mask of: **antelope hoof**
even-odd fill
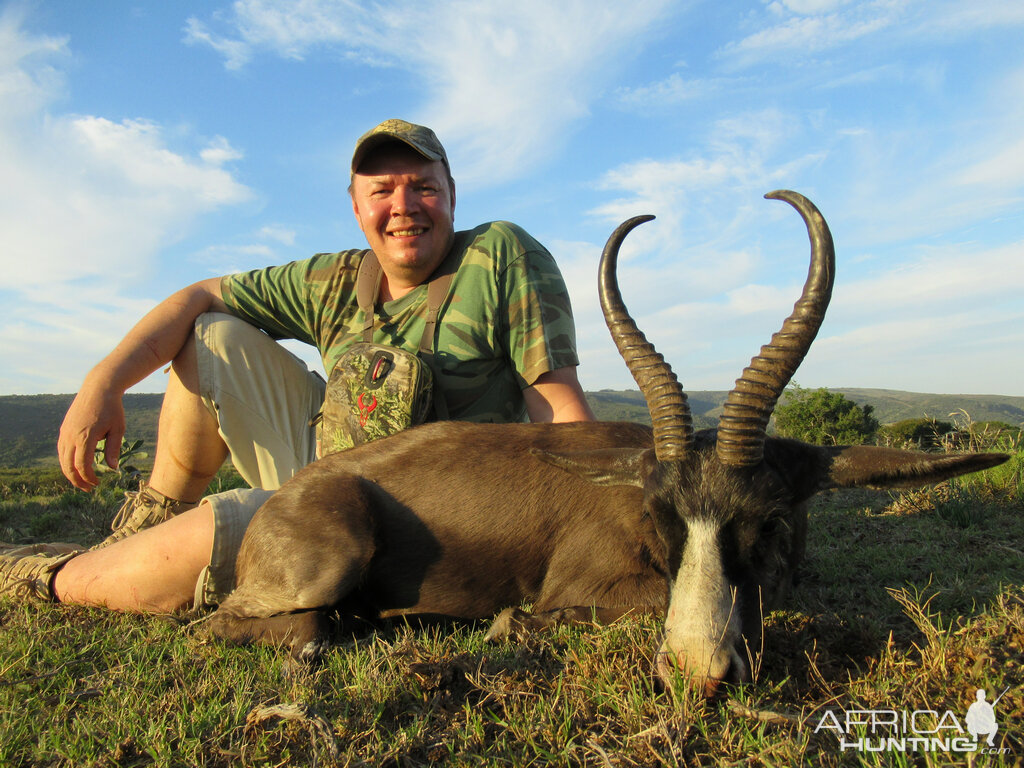
[[[485,642],[497,643],[505,640],[520,639],[527,634],[526,620],[530,617],[529,613],[518,608],[511,607],[505,609],[498,614],[485,637]]]

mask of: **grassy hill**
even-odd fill
[[[836,388],[832,389],[860,405],[872,405],[875,417],[884,425],[906,419],[927,417],[948,420],[949,415],[963,411],[974,421],[1002,421],[1015,426],[1024,426],[1024,397],[958,394],[945,395],[917,393],[879,389]],[[649,424],[650,420],[641,394],[637,391],[603,390],[586,394],[599,419],[636,421]],[[693,391],[687,393],[695,428],[714,427],[728,393],[724,391]]]
[[[1015,426],[1024,426],[1024,397],[956,394],[952,395],[927,394],[878,389],[837,388],[833,390],[860,404],[873,406],[876,418],[883,424],[912,418],[931,417],[947,421],[950,414],[965,411],[973,421],[1002,421]],[[62,419],[73,398],[70,394],[54,395],[0,396],[0,468],[52,464],[56,462],[56,441]],[[603,390],[586,394],[599,420],[631,421],[650,424],[650,419],[641,393],[636,390]],[[124,400],[127,424],[126,437],[142,440],[150,451],[155,444],[158,414],[163,395],[159,394],[128,394]],[[714,427],[728,393],[723,391],[692,391],[687,393],[695,428]]]
[[[833,390],[860,404],[873,405],[875,417],[883,424],[892,423],[906,419],[928,417],[944,420],[962,410],[968,414],[973,421],[1003,421],[1014,426],[1024,426],[1024,397],[987,395],[951,394],[945,395],[916,393],[879,389],[834,388]]]
[[[61,423],[74,395],[51,395],[0,396],[0,467],[12,467],[56,463],[56,444]],[[158,413],[163,398],[163,394],[127,394],[124,400],[126,420],[126,436],[135,439],[143,439],[150,449],[156,443]]]

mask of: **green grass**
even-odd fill
[[[980,685],[996,693],[1010,687],[997,709],[999,755],[972,755],[971,766],[1020,765],[1024,759],[1024,501],[1010,471],[1004,480],[976,480],[895,497],[882,492],[846,491],[821,495],[812,508],[807,561],[787,609],[770,615],[755,681],[709,703],[682,689],[674,694],[659,690],[650,672],[660,630],[658,621],[636,617],[605,627],[563,627],[516,644],[486,645],[483,627],[413,629],[404,627],[344,640],[314,668],[297,668],[275,649],[227,647],[206,637],[203,619],[126,615],[68,606],[29,604],[0,597],[0,766],[207,766],[348,765],[627,766],[968,765],[942,752],[907,756],[842,752],[834,734],[814,729],[827,709],[949,709],[961,716]],[[121,498],[114,484],[94,496],[72,493],[53,476],[0,476],[0,538],[13,532],[17,541],[43,540],[55,534],[85,542],[100,538]],[[952,499],[967,511],[961,516],[944,509]]]

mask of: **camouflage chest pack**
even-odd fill
[[[457,265],[450,254],[431,278],[427,286],[427,316],[418,352],[414,354],[398,348],[371,342],[376,318],[375,303],[379,294],[382,272],[378,259],[372,251],[368,251],[360,264],[356,284],[357,302],[365,317],[361,341],[354,344],[338,359],[328,378],[324,402],[317,424],[317,449],[320,457],[378,439],[424,422],[432,417],[447,418],[443,397],[434,397],[433,364],[435,331],[440,307],[448,293]]]

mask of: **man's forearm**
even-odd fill
[[[75,487],[88,491],[98,483],[93,464],[95,450],[100,440],[106,440],[106,456],[108,464],[115,466],[125,426],[122,398],[127,389],[176,357],[189,337],[197,317],[207,311],[228,310],[220,295],[219,277],[194,284],[163,301],[142,319],[108,355],[90,371],[64,418],[58,438],[58,454],[62,470]]]
[[[87,376],[83,388],[115,391],[121,394],[153,372],[172,361],[181,349],[192,330],[196,318],[206,311],[228,311],[221,297],[218,277],[191,285],[164,300],[139,321],[109,355],[94,367]]]

